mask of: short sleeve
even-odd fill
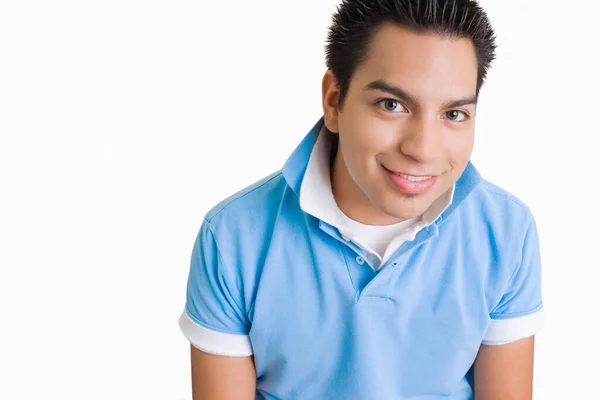
[[[526,231],[523,243],[521,255],[519,262],[500,301],[490,313],[491,323],[482,343],[490,345],[507,343],[534,335],[544,327],[544,310],[542,301],[541,278],[541,264],[538,231],[533,217]]]
[[[233,284],[222,258],[209,222],[205,220],[196,238],[193,248],[187,284],[185,308],[179,319],[179,325],[182,332],[192,345],[205,352],[218,355],[235,356],[247,356],[253,353],[248,334],[249,330],[249,324],[241,307],[241,294],[237,287]]]

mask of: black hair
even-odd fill
[[[338,107],[342,108],[352,78],[358,66],[367,59],[368,47],[378,28],[385,23],[394,23],[418,33],[432,32],[453,37],[461,37],[470,38],[474,44],[478,62],[477,90],[476,95],[478,96],[491,63],[495,59],[496,37],[486,13],[475,0],[343,0],[333,17],[328,33],[325,50],[327,68],[331,70],[340,91]]]

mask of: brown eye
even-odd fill
[[[464,112],[457,110],[452,110],[445,113],[446,117],[446,118],[452,121],[459,122],[461,122],[467,119],[468,119],[468,117]]]
[[[386,99],[378,102],[378,104],[382,106],[385,111],[394,112],[402,111],[405,110],[401,103],[399,101],[391,99]]]

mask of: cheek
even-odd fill
[[[459,132],[455,134],[450,136],[450,139],[447,143],[447,147],[449,150],[450,161],[452,165],[460,166],[465,165],[468,161],[472,153],[473,148],[474,144],[474,136],[473,132]]]
[[[365,163],[373,162],[375,158],[378,154],[389,152],[394,146],[397,139],[396,128],[376,118],[368,118],[357,118],[352,121],[347,121],[347,127],[344,127],[343,134],[340,139],[345,142],[345,147],[348,151],[352,152],[353,156],[362,158]]]

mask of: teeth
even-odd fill
[[[407,180],[415,182],[418,182],[429,179],[433,176],[428,176],[418,177],[402,174],[398,174],[402,177]]]

